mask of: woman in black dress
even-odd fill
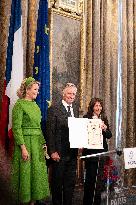
[[[86,158],[85,163],[86,174],[85,179],[84,188],[84,192],[83,205],[100,205],[101,201],[101,187],[99,182],[98,184],[98,169],[100,172],[100,168],[102,172],[103,165],[103,161],[101,157],[100,160],[96,157],[92,157],[94,158]],[[110,139],[112,136],[112,134],[109,128],[109,126],[107,118],[105,115],[104,111],[103,104],[102,100],[98,98],[92,98],[89,104],[88,111],[84,118],[95,119],[100,119],[102,120],[102,124],[101,129],[102,127],[103,141],[103,148],[105,149],[84,149],[83,151],[83,155],[88,155],[95,154],[108,151],[108,148],[107,139]],[[97,180],[97,184],[96,182]]]

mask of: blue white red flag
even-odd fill
[[[12,115],[12,109],[17,99],[17,93],[16,95],[17,90],[20,86],[21,82],[23,79],[23,54],[22,33],[22,27],[21,6],[21,0],[12,0],[11,9],[10,23],[9,30],[8,42],[7,51],[6,65],[5,78],[4,85],[5,85],[3,94],[2,105],[2,111],[0,117],[0,125],[1,129],[0,130],[1,142],[5,147],[6,140],[9,139],[13,142],[12,133],[12,119],[11,121]]]

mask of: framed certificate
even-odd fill
[[[88,137],[88,148],[91,149],[103,149],[103,138],[101,126],[102,122],[101,119],[90,119],[90,120],[88,119],[87,127]]]
[[[69,119],[68,117],[69,135],[70,147],[73,148],[80,148],[97,149],[103,149],[103,137],[102,133],[101,124],[102,123],[101,119],[94,119],[82,118],[78,118],[70,117]]]

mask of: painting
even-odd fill
[[[75,84],[79,90],[80,86],[80,82],[81,62],[81,17],[70,14],[63,11],[59,11],[54,9],[51,9],[50,14],[50,56],[51,78],[51,98],[53,103],[58,103],[61,98],[62,92],[62,90],[67,82],[70,82]],[[79,106],[79,100],[80,96],[77,96],[77,98],[76,102]]]

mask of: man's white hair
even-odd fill
[[[75,84],[71,83],[67,83],[63,90],[63,96],[65,94],[67,89],[70,88],[74,88],[75,90],[75,94],[77,91],[77,86],[76,88]]]

